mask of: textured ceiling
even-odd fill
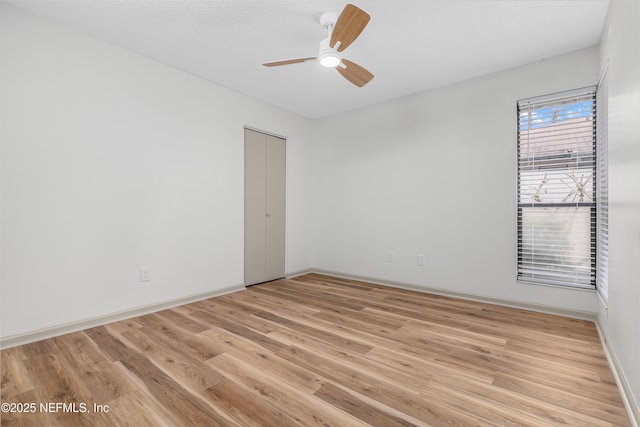
[[[598,45],[609,2],[598,0],[355,0],[355,4],[372,15],[370,23],[360,36],[342,55],[374,73],[375,78],[363,88],[354,87],[335,70],[324,68],[316,61],[274,68],[262,67],[263,62],[317,55],[318,42],[326,36],[326,31],[319,23],[319,16],[328,10],[340,14],[347,2],[328,0],[171,0],[4,0],[9,4],[52,19],[78,30],[187,72],[310,118],[326,116],[588,47]]]

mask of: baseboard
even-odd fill
[[[610,341],[606,332],[606,328],[601,323],[599,316],[596,325],[601,341],[606,357],[619,389],[623,403],[630,417],[631,427],[639,427],[640,423],[640,402],[634,396],[628,381],[620,364],[616,353],[610,344]]]
[[[290,272],[286,274],[286,278],[293,278],[307,274],[314,273],[318,272],[317,271],[313,269],[306,269],[297,271],[293,272]]]
[[[5,349],[46,339],[74,332],[123,320],[194,302],[201,300],[223,295],[245,289],[245,285],[236,285],[213,291],[165,301],[157,303],[109,314],[67,323],[47,328],[31,331],[24,333],[0,338],[0,349]]]
[[[317,269],[310,272],[341,278],[362,281],[386,286],[455,298],[498,305],[512,308],[528,310],[542,313],[555,315],[577,319],[591,321],[595,323],[597,314],[593,312],[558,308],[518,301],[497,298],[493,298],[475,294],[452,291],[440,288],[429,287],[425,286],[370,277],[325,270]]]

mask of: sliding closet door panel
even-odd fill
[[[286,206],[285,197],[286,178],[285,173],[286,168],[285,161],[286,157],[285,140],[272,136],[267,136],[266,141],[266,236],[266,276],[268,281],[283,277],[285,273],[285,210]]]
[[[244,246],[245,264],[245,284],[253,284],[265,281],[266,261],[265,253],[266,237],[265,207],[266,203],[265,178],[266,172],[266,148],[265,135],[251,130],[245,130],[245,242]]]

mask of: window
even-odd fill
[[[518,280],[586,288],[596,288],[596,156],[595,87],[578,90],[518,101],[518,267]]]
[[[596,282],[598,291],[605,301],[608,297],[608,83],[606,67],[599,84],[596,96],[597,109],[598,109],[596,118],[597,128],[597,196],[596,200],[597,206],[597,277]]]

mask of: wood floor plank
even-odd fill
[[[155,426],[162,427],[171,427],[175,425],[169,413],[154,400],[140,390],[123,396],[109,402],[109,413],[105,413],[105,418],[108,418],[112,426],[143,427]]]
[[[53,339],[59,349],[65,348],[70,351],[59,351],[65,357],[73,377],[83,382],[87,389],[92,401],[101,405],[135,390],[132,385],[120,370],[113,366],[96,345],[83,333],[65,335]]]
[[[140,328],[144,325],[138,322],[137,318],[132,318],[109,324],[111,329],[118,333],[126,332],[127,330]]]
[[[455,349],[449,356],[450,362],[454,365],[462,361],[499,372],[517,376],[534,382],[567,391],[580,390],[583,395],[599,400],[610,401],[615,404],[618,402],[615,383],[601,380],[597,370],[590,370],[577,366],[541,359],[534,356],[515,353],[508,350],[500,351],[493,354],[479,353],[463,349]]]
[[[481,397],[460,392],[454,388],[448,387],[444,387],[434,381],[422,390],[421,395],[433,401],[439,401],[461,413],[466,413],[483,420],[492,422],[505,427],[537,427],[542,424],[541,420],[536,417],[520,411],[516,408],[505,408],[492,402],[488,402]]]
[[[352,394],[332,384],[328,383],[322,386],[314,395],[334,406],[360,419],[373,426],[404,427],[415,426],[416,424],[391,414],[367,403],[362,401]]]
[[[306,305],[310,303],[309,298],[310,293],[303,290],[286,280],[282,280],[280,287],[265,287],[262,285],[257,285],[252,290],[256,292],[262,292],[272,296],[287,300],[297,304]],[[365,307],[361,301],[355,301],[349,298],[341,298],[321,292],[314,292],[312,306],[331,311],[339,309],[345,310],[358,311]]]
[[[284,318],[275,314],[266,312],[262,312],[257,315],[265,319],[284,326],[289,329],[294,330],[306,335],[314,337],[326,342],[341,346],[355,352],[365,353],[372,348],[370,345],[352,339],[346,338],[338,334],[332,332],[328,332],[323,329],[309,326],[303,323]]]
[[[218,347],[203,342],[192,335],[186,333],[173,325],[172,321],[168,321],[159,315],[153,314],[142,316],[139,320],[144,326],[145,331],[153,335],[157,339],[169,344],[174,343],[199,359],[205,361],[219,354],[220,350]],[[198,332],[201,332],[201,328],[198,328]]]
[[[358,329],[365,330],[372,330],[373,333],[396,331],[401,328],[404,324],[403,320],[387,318],[367,313],[364,309],[356,313],[341,313],[322,311],[312,316],[335,324],[358,324]]]
[[[92,421],[84,410],[84,405],[91,401],[91,395],[83,385],[64,365],[63,356],[57,352],[49,352],[51,353],[34,355],[25,362],[33,380],[38,403],[44,402],[48,409],[52,407],[48,404],[54,404],[49,415],[53,425],[71,425],[75,424],[85,426],[91,425]],[[67,405],[68,409],[60,410],[56,404]],[[38,411],[42,412],[39,404]]]
[[[485,400],[487,404],[500,410],[517,411],[536,418],[534,426],[552,425],[563,425],[581,427],[589,425],[598,426],[610,425],[608,421],[599,420],[584,414],[576,412],[555,403],[544,402],[518,393],[513,393],[503,388],[487,383],[470,381],[462,382],[456,376],[443,374],[433,376],[432,387],[443,387],[449,390],[455,390],[465,395]],[[489,417],[494,422],[498,422],[493,417]],[[473,404],[468,407],[475,407]]]
[[[292,304],[288,301],[262,293],[254,292],[254,289],[249,289],[249,292],[239,292],[225,295],[228,299],[239,302],[246,305],[263,310],[275,312],[285,316],[295,317],[299,315],[313,315],[322,311],[319,307],[315,307],[311,305]]]
[[[582,395],[581,390],[577,390],[573,392],[567,392],[553,387],[541,385],[515,376],[499,373],[494,381],[494,385],[498,386],[510,391],[519,393],[545,402],[558,404],[575,412],[579,412],[601,420],[615,424],[624,424],[628,422],[628,418],[625,414],[615,410],[615,405],[586,397]]]
[[[228,346],[225,354],[263,371],[265,376],[269,378],[275,377],[279,381],[287,384],[296,389],[308,394],[311,394],[318,389],[325,378],[302,368],[278,356],[274,352],[267,351],[263,348],[234,335],[224,330],[215,331],[213,328],[202,335],[211,339],[224,341]],[[211,360],[218,361],[222,359],[219,356]]]
[[[592,322],[407,290],[318,274],[311,274],[253,286],[245,290],[1,351],[1,402],[91,404],[90,412],[60,410],[2,414],[0,426],[300,426],[507,426],[630,426],[629,421],[595,327]]]
[[[257,400],[247,395],[246,391],[227,380],[224,380],[206,390],[207,395],[217,403],[228,417],[232,418],[239,426],[254,427],[271,426],[292,425],[295,423],[286,414],[272,405],[265,399]]]
[[[271,351],[276,351],[283,347],[281,343],[251,328],[213,313],[213,312],[198,311],[191,314],[191,316],[222,328],[246,339],[260,344],[264,348]]]
[[[226,319],[232,319],[239,324],[243,326],[254,330],[265,335],[280,327],[268,321],[254,315],[256,312],[263,311],[241,303],[234,299],[215,300],[206,300],[204,309],[209,313],[215,313],[215,315]]]
[[[170,409],[172,413],[176,414],[176,418],[195,426],[225,426],[229,422],[198,400],[175,380],[168,376],[148,359],[141,354],[126,346],[119,340],[111,335],[105,327],[97,327],[86,331],[96,343],[124,366],[130,372],[138,378],[146,386],[146,390],[162,405]]]
[[[56,426],[56,420],[50,414],[42,412],[37,408],[32,412],[13,412],[9,411],[0,413],[0,425],[4,427],[29,427],[52,426]],[[22,393],[14,395],[3,395],[2,402],[13,404],[35,403],[38,406],[40,397],[34,388]]]
[[[168,345],[166,341],[159,340],[155,338],[154,334],[148,332],[146,328],[142,328],[136,331],[129,331],[121,335],[127,342],[133,345],[151,361],[168,375],[190,390],[203,390],[211,387],[222,380],[223,376],[218,372],[208,368],[207,364],[202,364],[200,358],[181,348],[178,342],[176,346]]]
[[[281,377],[277,375],[273,375],[269,372],[265,374],[259,367],[242,359],[242,355],[223,354],[208,362],[225,372],[234,382],[243,386],[248,394],[255,400],[268,401],[272,406],[280,408],[288,418],[283,417],[277,425],[312,425],[335,426],[350,426],[357,427],[366,425],[350,415],[337,411],[331,406],[316,398],[312,393],[302,390]],[[321,379],[320,385],[327,380]],[[320,388],[315,386],[314,391]]]
[[[15,396],[33,390],[33,384],[29,373],[23,361],[23,353],[21,347],[15,347],[3,351],[0,358],[1,380],[1,385],[0,392],[2,396]]]
[[[156,313],[157,315],[165,320],[171,322],[175,326],[184,330],[190,333],[196,334],[203,331],[208,330],[206,326],[198,322],[194,321],[194,319],[180,313],[172,309],[168,309]]]
[[[356,352],[349,352],[334,346],[329,346],[322,342],[311,337],[301,336],[292,331],[279,331],[271,335],[288,343],[292,346],[307,350],[317,355],[333,360],[337,361],[356,372],[368,375],[375,378],[384,383],[392,384],[402,388],[411,390],[417,393],[426,381],[425,377],[417,376],[403,372],[383,363]]]
[[[302,367],[325,376],[333,381],[341,384],[347,382],[349,389],[371,398],[406,414],[436,425],[443,425],[449,423],[455,425],[471,425],[476,422],[476,418],[461,414],[446,406],[432,401],[421,399],[415,394],[389,384],[382,384],[373,377],[350,369],[341,364],[331,360],[317,356],[313,353],[300,348],[292,347],[283,352],[279,353],[280,356]]]

